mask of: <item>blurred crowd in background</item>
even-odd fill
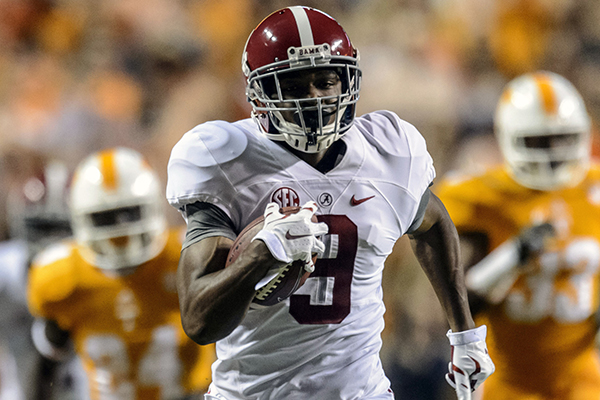
[[[89,153],[108,147],[126,146],[142,152],[166,182],[166,166],[171,149],[185,131],[209,119],[233,121],[251,115],[244,94],[245,82],[240,68],[242,48],[251,30],[270,12],[298,2],[271,0],[0,0],[0,239],[10,239],[8,193],[42,168],[50,158],[62,161],[70,170]],[[523,73],[543,69],[562,74],[580,90],[594,122],[600,117],[600,2],[593,0],[306,0],[300,4],[319,8],[339,20],[360,52],[363,82],[357,114],[388,108],[416,126],[426,138],[439,177],[453,169],[475,170],[500,161],[492,130],[493,112],[505,82]],[[426,399],[453,395],[446,389],[443,375],[450,356],[445,333],[447,326],[435,297],[404,239],[387,262],[384,291],[388,310],[383,353],[386,369],[400,397]],[[168,210],[172,224],[184,224],[175,210]]]

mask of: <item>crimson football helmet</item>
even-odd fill
[[[279,10],[266,17],[250,34],[243,53],[242,68],[247,80],[246,94],[253,107],[252,115],[266,135],[273,140],[285,141],[295,149],[309,153],[318,152],[328,147],[352,126],[356,111],[355,106],[359,97],[361,72],[358,66],[359,56],[343,28],[332,17],[314,8],[295,6]],[[289,74],[311,69],[328,69],[336,72],[342,84],[341,94],[313,98],[307,97],[284,98],[280,83],[282,78]]]
[[[591,122],[581,95],[567,79],[555,73],[541,71],[520,76],[508,83],[498,103],[494,122],[497,137],[510,174],[517,182],[526,187],[539,190],[552,190],[575,186],[583,180],[590,166],[591,146]]]

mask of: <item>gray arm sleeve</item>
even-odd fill
[[[420,201],[416,215],[413,221],[408,229],[406,233],[409,234],[413,232],[419,228],[422,223],[425,213],[426,208],[430,197],[430,190],[431,189],[427,188],[422,197]]]
[[[207,237],[222,236],[235,240],[237,236],[233,223],[226,213],[216,206],[212,204],[204,202],[197,202],[185,206],[185,211],[187,218],[187,229],[185,238],[182,247],[184,249],[193,244]]]

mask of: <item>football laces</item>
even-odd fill
[[[266,299],[268,295],[272,293],[282,281],[289,271],[292,264],[287,264],[281,268],[280,273],[265,285],[258,289],[255,294],[255,298],[260,301],[262,301]]]

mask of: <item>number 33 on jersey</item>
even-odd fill
[[[563,372],[584,348],[593,348],[596,328],[594,315],[598,309],[598,282],[600,275],[600,205],[600,169],[593,167],[584,181],[576,187],[550,191],[536,191],[517,185],[503,169],[492,170],[480,176],[449,179],[438,189],[438,194],[446,206],[460,234],[483,233],[489,238],[489,251],[517,235],[526,227],[545,222],[552,223],[557,235],[549,240],[542,254],[521,268],[521,273],[503,302],[491,307],[484,315],[489,329],[490,354],[498,359],[496,375],[489,379],[521,379],[527,376],[528,385],[543,387],[551,385],[552,366],[560,365]],[[511,365],[510,371],[502,369],[502,365]]]

